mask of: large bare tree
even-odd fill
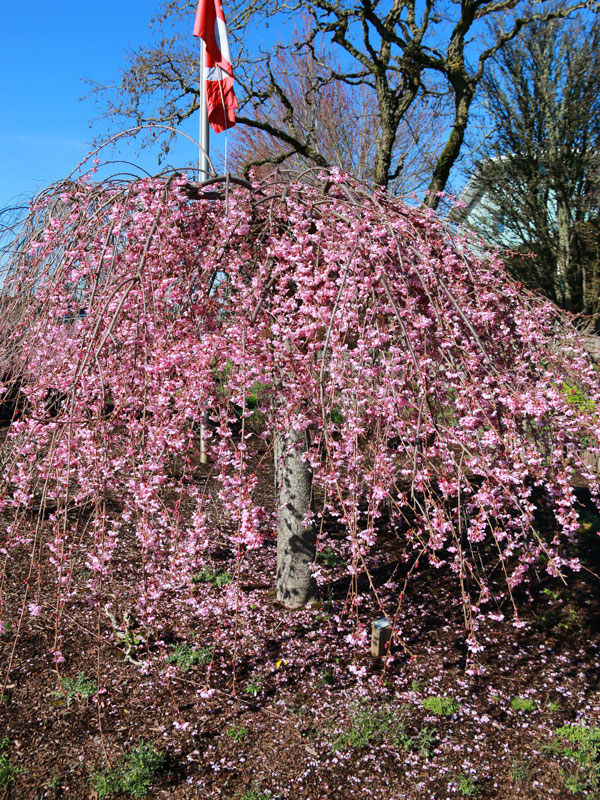
[[[519,252],[505,261],[516,276],[531,287],[540,290],[561,307],[582,314],[589,325],[597,327],[600,314],[600,266],[598,255],[600,212],[600,66],[597,56],[600,49],[600,21],[597,17],[583,16],[576,20],[531,25],[525,35],[509,44],[498,56],[489,75],[482,83],[493,128],[484,159],[480,164],[474,182],[477,188],[479,212],[474,219],[477,228],[487,239],[495,239]]]
[[[340,167],[362,180],[372,181],[377,155],[377,144],[382,131],[375,93],[366,85],[352,86],[340,81],[330,80],[331,59],[326,49],[321,47],[317,57],[306,48],[295,52],[278,48],[270,63],[271,69],[278,77],[278,84],[284,92],[269,99],[269,103],[255,108],[255,120],[287,132],[296,141],[312,141],[314,150],[309,157],[298,152],[295,146],[268,132],[244,124],[236,129],[231,148],[229,162],[234,168],[262,173],[272,170],[275,165],[285,162],[286,167],[308,168],[318,159],[324,164]],[[428,177],[439,154],[443,138],[438,120],[449,112],[444,97],[429,97],[411,107],[399,126],[395,142],[398,165],[388,184],[388,190],[404,196],[427,188]]]
[[[295,119],[304,110],[295,106],[284,81],[274,68],[273,46],[267,54],[250,46],[262,24],[282,24],[302,12],[311,22],[309,33],[298,40],[291,32],[282,46],[310,54],[319,67],[313,72],[310,91],[316,96],[330,83],[363,88],[372,96],[377,120],[371,179],[384,187],[399,177],[405,165],[405,153],[398,146],[398,137],[419,104],[442,96],[450,108],[450,117],[440,121],[441,149],[428,170],[427,205],[436,207],[462,148],[476,91],[485,74],[487,63],[529,25],[568,17],[573,11],[591,6],[595,0],[584,0],[560,7],[548,0],[530,3],[523,0],[426,0],[417,4],[417,0],[305,0],[291,5],[275,0],[235,0],[226,8],[230,31],[237,45],[236,77],[241,108],[237,121],[282,142],[279,158],[286,152],[298,154],[319,166],[332,166],[331,156],[320,142],[318,129]],[[155,22],[159,34],[155,45],[130,54],[117,86],[94,85],[93,91],[99,99],[106,117],[117,123],[133,121],[138,124],[157,122],[177,125],[198,109],[198,50],[188,32],[195,3],[185,0],[169,0]],[[331,51],[331,60],[320,57],[320,45],[323,35]],[[282,125],[281,114],[269,112],[285,107],[287,115]]]

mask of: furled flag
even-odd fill
[[[205,65],[207,110],[209,123],[215,132],[219,133],[235,125],[235,110],[239,107],[233,88],[233,71],[230,57],[226,25],[221,0],[199,0],[193,34],[202,38],[205,44]]]

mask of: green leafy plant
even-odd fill
[[[530,770],[528,766],[525,762],[521,762],[513,761],[512,764],[511,774],[511,778],[514,782],[521,783],[529,780],[530,774]]]
[[[458,712],[460,706],[458,702],[454,697],[431,696],[426,698],[422,701],[422,705],[426,710],[435,715],[449,717]]]
[[[595,408],[595,403],[584,394],[578,386],[563,382],[562,387],[562,392],[566,395],[567,401],[581,411],[586,411],[593,412]]]
[[[563,776],[565,788],[572,794],[577,794],[581,792],[585,792],[588,787],[587,781],[583,780],[577,775],[568,774]]]
[[[342,556],[336,553],[332,548],[328,547],[328,548],[317,553],[316,559],[318,564],[330,569],[340,566],[346,566],[346,559]]]
[[[9,638],[13,632],[13,625],[10,623],[5,623],[3,627],[0,627],[0,638]]]
[[[327,685],[332,686],[335,682],[335,678],[333,673],[331,669],[327,668],[320,671],[319,680],[322,685]]]
[[[260,409],[264,402],[265,397],[265,393],[268,388],[266,385],[259,382],[254,382],[245,398],[245,408],[246,412],[245,416],[255,425],[259,425],[265,417]],[[236,404],[232,404],[232,408],[238,420],[242,420],[243,412],[242,407]]]
[[[202,571],[193,576],[192,580],[193,584],[210,583],[219,588],[231,584],[233,579],[232,575],[228,572],[220,570],[216,570],[216,571],[209,567],[205,567]]]
[[[559,600],[559,593],[556,591],[549,588],[544,588],[542,593],[551,601],[555,602]]]
[[[238,743],[242,742],[245,738],[248,733],[248,728],[240,726],[233,724],[226,730],[226,735],[234,741]]]
[[[549,603],[549,607],[546,613],[542,614],[540,618],[546,627],[558,628],[570,633],[580,633],[584,631],[585,627],[585,618],[581,611],[573,603],[574,598],[571,593],[564,591],[561,596],[557,591],[547,588],[542,591]]]
[[[477,784],[476,780],[470,775],[466,773],[463,773],[458,776],[458,790],[460,794],[466,797],[474,796],[480,793],[480,788]]]
[[[97,685],[93,680],[86,678],[85,674],[82,670],[75,680],[68,676],[61,678],[61,690],[58,690],[53,693],[54,697],[59,698],[65,697],[66,705],[69,707],[74,697],[78,697],[85,700],[89,699],[97,694]]]
[[[573,633],[582,631],[584,627],[583,621],[580,613],[577,609],[569,605],[562,609],[561,617],[556,626],[568,632],[573,632]]]
[[[255,786],[248,791],[242,796],[241,795],[240,800],[272,800],[273,796],[270,790],[262,791],[259,786]]]
[[[531,698],[526,697],[516,696],[511,701],[511,707],[516,711],[532,712],[537,709],[537,702]]]
[[[61,776],[57,774],[55,774],[48,780],[47,784],[48,788],[52,789],[57,790],[61,789],[63,785],[63,780]]]
[[[424,758],[430,758],[434,747],[438,739],[438,733],[436,729],[425,726],[419,729],[412,735],[408,733],[407,726],[403,725],[398,728],[396,735],[396,742],[407,752],[417,753]]]
[[[589,791],[591,797],[597,798],[600,794],[600,728],[571,723],[562,726],[555,730],[555,736],[567,741],[568,743],[554,743],[551,749],[558,754],[576,763],[579,773],[567,775],[565,779],[565,786],[570,792]]]
[[[255,697],[259,694],[262,689],[262,684],[259,680],[255,678],[248,682],[244,690],[249,696]]]
[[[338,408],[335,407],[327,414],[329,421],[335,425],[342,425],[345,421],[345,417]]]
[[[8,737],[5,737],[0,740],[0,792],[9,789],[14,783],[18,774],[23,771],[20,767],[13,765],[10,759],[3,751],[8,747],[9,743]]]
[[[138,746],[133,748],[121,758],[115,767],[103,770],[94,774],[91,779],[98,796],[98,800],[102,800],[119,793],[126,793],[136,797],[144,797],[158,776],[164,771],[166,764],[166,757],[164,753],[156,749],[152,743],[141,742]]]
[[[391,709],[376,709],[363,705],[355,706],[351,713],[347,730],[337,733],[331,744],[332,753],[354,749],[363,749],[373,742],[380,741],[386,741],[408,752],[417,753],[424,757],[429,757],[434,745],[438,738],[437,730],[426,727],[415,730],[406,716],[409,712],[403,708],[401,712]]]
[[[213,647],[209,646],[198,648],[194,648],[185,643],[172,645],[172,652],[166,657],[166,662],[170,664],[174,664],[180,669],[187,672],[195,665],[202,666],[209,664],[212,659],[213,653]]]
[[[578,510],[578,514],[580,523],[579,533],[584,535],[597,534],[600,530],[600,515],[591,509],[583,508]]]
[[[330,745],[333,753],[350,749],[363,749],[373,741],[380,741],[394,734],[393,718],[389,712],[365,707],[360,707],[355,709],[351,715],[349,729],[338,734]]]

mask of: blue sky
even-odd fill
[[[149,24],[158,4],[141,0],[104,0],[94,3],[71,0],[17,0],[4,4],[2,16],[2,45],[0,49],[0,97],[3,111],[0,129],[0,209],[24,197],[30,196],[45,185],[68,175],[89,152],[94,133],[88,125],[97,112],[92,100],[79,101],[87,91],[83,79],[87,78],[109,83],[116,80],[119,68],[124,64],[126,52],[151,41]],[[124,157],[139,163],[150,172],[160,171],[156,152],[144,151],[138,157],[133,148],[122,147],[121,151]],[[179,166],[194,161],[196,154],[193,144],[182,139],[169,161]],[[197,120],[188,122],[184,130],[192,136],[197,136]],[[193,25],[193,10],[190,16],[190,38]],[[112,153],[106,157],[119,157]]]

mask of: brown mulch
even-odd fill
[[[583,767],[566,750],[556,730],[569,722],[600,729],[600,603],[597,580],[589,571],[599,572],[598,521],[588,509],[579,544],[585,569],[566,586],[542,573],[519,597],[522,627],[513,627],[511,608],[502,608],[507,620],[482,619],[478,636],[483,649],[475,654],[467,651],[461,606],[449,571],[420,567],[404,595],[392,659],[376,662],[369,654],[370,623],[380,612],[368,586],[358,582],[358,601],[341,563],[324,569],[322,607],[289,613],[276,605],[273,594],[275,541],[238,559],[225,541],[209,554],[213,572],[238,576],[229,584],[197,583],[194,597],[205,601],[210,613],[150,632],[136,626],[134,609],[128,607],[128,583],[137,573],[135,542],[123,543],[111,589],[113,615],[133,643],[130,648],[103,611],[79,598],[66,606],[62,620],[64,664],[53,664],[55,616],[50,588],[36,617],[25,611],[17,642],[13,628],[0,637],[0,675],[4,676],[15,648],[0,709],[0,797],[4,762],[20,770],[3,795],[14,800],[99,797],[96,777],[141,743],[151,743],[167,760],[148,788],[147,798],[264,800],[269,797],[302,800],[373,798],[380,800],[476,797],[497,800],[595,797],[592,778],[600,776],[600,765]],[[396,557],[394,540],[384,536],[369,565],[385,608],[396,608],[404,566]],[[9,617],[17,624],[21,610],[21,588],[30,555],[23,550],[21,563],[7,578],[4,595]],[[448,716],[436,714],[423,705],[427,697],[451,698],[456,704]],[[197,650],[210,655],[189,667],[173,662],[174,653]],[[346,541],[334,530],[326,544],[342,559],[347,552]],[[65,690],[81,675],[92,685],[91,696]],[[515,707],[515,697],[531,700],[529,711]]]

